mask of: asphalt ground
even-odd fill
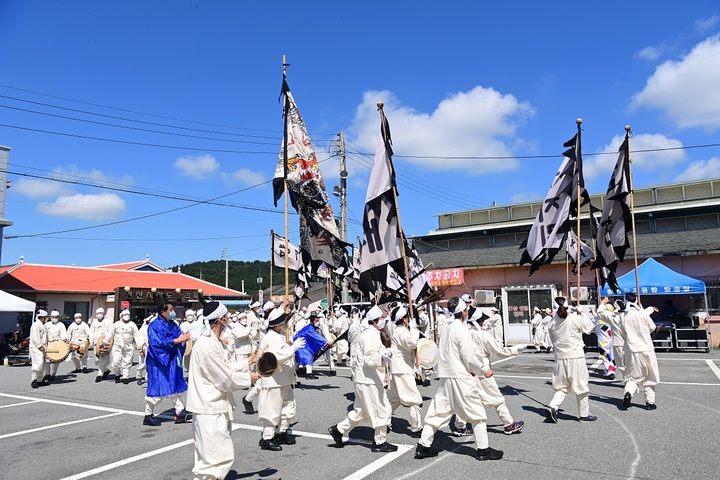
[[[345,448],[335,448],[326,429],[344,418],[354,399],[349,369],[340,367],[336,377],[325,376],[325,364],[315,366],[320,378],[301,382],[296,389],[298,412],[293,430],[298,437],[296,446],[284,446],[280,453],[259,449],[260,426],[255,415],[245,415],[241,408],[235,412],[233,439],[236,451],[235,467],[228,478],[297,479],[423,479],[456,478],[610,479],[621,478],[664,479],[688,478],[719,479],[720,457],[717,453],[720,418],[720,371],[717,353],[684,352],[658,353],[662,381],[657,390],[657,411],[645,411],[643,394],[637,393],[629,410],[622,409],[622,381],[605,381],[596,369],[597,355],[591,352],[586,356],[591,375],[590,412],[599,418],[594,424],[577,422],[577,404],[572,394],[564,401],[557,425],[545,420],[545,407],[553,394],[550,382],[554,356],[530,351],[515,358],[495,363],[493,368],[513,417],[526,423],[521,435],[506,436],[494,410],[487,410],[490,445],[505,452],[503,460],[491,462],[476,461],[473,437],[454,437],[447,426],[436,435],[434,446],[442,450],[438,457],[421,460],[412,458],[416,440],[409,436],[407,409],[399,408],[393,418],[389,441],[400,446],[398,452],[387,454],[370,452],[371,427],[355,427]],[[113,378],[94,384],[95,373],[71,375],[72,363],[63,363],[52,386],[30,389],[30,366],[0,367],[0,479],[72,479],[89,478],[132,479],[192,479],[193,451],[191,425],[172,423],[172,404],[163,402],[165,422],[157,428],[142,426],[145,386],[114,384]],[[426,412],[437,383],[421,388]]]

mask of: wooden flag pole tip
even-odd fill
[[[577,117],[576,122],[578,125],[582,124],[583,121],[582,118],[578,118]]]
[[[379,102],[377,102],[377,106],[378,110],[379,110],[383,109],[384,105],[385,104],[381,101]]]
[[[631,131],[631,127],[630,125],[626,125],[625,128],[626,132],[630,132]]]

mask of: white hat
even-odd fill
[[[469,294],[465,294],[460,297],[462,301],[463,301],[466,303],[471,303],[472,300],[470,295]]]
[[[394,323],[398,323],[401,320],[408,314],[408,309],[403,306],[399,306],[396,310],[392,319]]]
[[[238,318],[247,318],[247,313],[245,312],[241,312],[238,314]]]
[[[264,311],[276,308],[275,303],[271,301],[268,301],[263,305],[262,310]]]
[[[368,310],[365,316],[365,319],[369,322],[373,321],[380,318],[383,314],[382,310],[376,305],[375,305],[369,310]]]
[[[100,307],[99,307],[96,309],[96,313],[105,313],[105,312],[104,308]]]
[[[74,318],[82,318],[82,314],[80,313],[75,313],[74,316]]]
[[[48,315],[48,314],[45,310],[39,309],[36,314],[36,318],[43,317],[47,317]]]
[[[461,298],[458,302],[458,304],[454,310],[453,313],[455,314],[463,312],[467,307],[467,305]]]
[[[185,311],[185,316],[186,318],[191,316],[195,316],[196,314],[195,310],[189,309]]]
[[[283,308],[274,308],[270,313],[267,319],[268,323],[268,327],[274,327],[282,324],[287,320],[288,316],[285,312]]]
[[[203,309],[203,313],[204,319],[210,322],[214,320],[218,319],[228,313],[227,307],[223,304],[219,302],[211,302],[207,303]]]
[[[59,317],[60,315],[59,311],[55,310],[52,310],[50,314],[50,316],[52,316]]]
[[[127,309],[125,309],[121,311],[120,314],[121,318],[124,315],[130,315],[130,311]]]
[[[250,305],[251,310],[252,309],[260,307],[261,305],[259,301],[256,301]]]

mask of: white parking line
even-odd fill
[[[83,408],[100,411],[133,415],[140,416],[144,416],[144,412],[139,412],[119,409],[86,404],[54,400],[42,398],[24,396],[4,393],[0,393],[0,396],[24,400],[31,400],[37,402],[41,402],[74,407]]]
[[[0,435],[0,440],[7,438],[36,432],[71,425],[96,420],[102,419],[114,416],[120,415],[123,413],[117,412],[110,414],[87,418],[63,423],[59,424],[51,425],[23,431],[11,433],[10,434]]]
[[[349,476],[346,477],[342,480],[361,480],[388,464],[413,448],[411,445],[398,445],[398,450],[395,452],[389,453],[360,469]]]
[[[708,359],[705,360],[705,361],[716,376],[719,380],[720,378],[720,369],[712,360]]]
[[[61,480],[78,480],[102,473],[141,460],[192,444],[194,441],[191,439],[164,447],[112,463],[68,477]]]
[[[30,404],[39,402],[39,400],[34,400],[30,401],[27,401],[13,404],[5,405],[0,406],[0,409],[5,408],[13,407],[18,406]]]

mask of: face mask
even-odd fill
[[[96,319],[101,320],[104,318],[104,314],[99,313],[97,314],[96,315]]]
[[[248,319],[244,318],[240,320],[239,319],[239,323],[244,326],[248,325],[247,324],[247,320]]]
[[[53,324],[57,324],[59,320],[60,319],[56,317],[52,317],[54,318],[51,318],[51,320]]]
[[[130,320],[130,316],[127,315],[123,315],[121,318],[122,321],[124,322],[128,322]]]
[[[173,309],[173,311],[170,311],[169,316],[169,320],[174,321],[176,317],[176,313]]]
[[[82,321],[82,319],[80,318],[75,318],[75,320],[74,320],[76,324],[80,324]]]
[[[377,325],[379,330],[385,328],[386,322],[387,321],[383,318],[384,319],[379,320]]]

